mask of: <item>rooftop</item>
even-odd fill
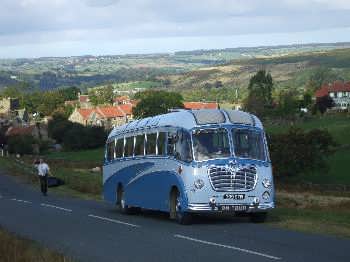
[[[119,127],[115,127],[110,134],[109,137],[122,133],[154,127],[162,127],[167,126],[180,127],[189,130],[195,127],[199,127],[207,125],[234,124],[246,125],[263,129],[261,121],[255,116],[246,112],[235,110],[202,109],[200,110],[179,110],[169,113],[152,117],[142,119],[131,122]]]
[[[326,96],[331,92],[350,92],[350,82],[335,81],[333,84],[326,84],[322,85],[322,87],[315,92],[315,97],[319,98],[320,97]]]

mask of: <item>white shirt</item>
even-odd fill
[[[40,176],[44,176],[48,174],[49,172],[49,167],[46,163],[42,163],[38,165],[38,175]]]

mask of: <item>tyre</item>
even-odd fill
[[[187,225],[191,224],[192,220],[192,215],[189,213],[182,210],[181,203],[181,196],[180,192],[176,189],[175,191],[174,189],[171,195],[171,205],[170,216],[171,218],[176,220],[179,224],[183,225]]]
[[[261,223],[265,222],[265,221],[267,217],[267,213],[265,212],[260,212],[258,213],[252,213],[250,217],[250,218],[253,223]]]
[[[119,187],[117,193],[117,207],[120,213],[125,214],[129,214],[131,213],[131,209],[125,204],[125,195],[124,191],[122,187]]]

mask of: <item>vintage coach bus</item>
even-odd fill
[[[116,127],[109,135],[106,145],[105,160],[103,170],[103,188],[105,200],[115,203],[122,212],[126,213],[141,208],[169,212],[171,218],[175,219],[182,224],[190,223],[191,215],[195,213],[247,213],[254,222],[263,222],[266,217],[267,211],[274,208],[274,188],[271,165],[265,135],[261,121],[255,116],[245,112],[232,110],[178,110],[173,112],[166,114],[134,121],[120,127]]]

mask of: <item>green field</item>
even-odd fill
[[[315,128],[328,130],[338,144],[339,145],[335,153],[329,157],[328,162],[329,166],[329,170],[306,173],[292,180],[296,183],[302,181],[310,182],[318,184],[327,184],[350,185],[350,177],[347,164],[350,163],[350,119],[349,115],[327,115],[320,117],[315,117],[299,122],[291,124],[285,123],[282,124],[278,123],[270,124],[272,123],[265,123],[267,132],[276,134],[278,133],[285,132],[291,127],[297,127],[307,131]]]
[[[48,154],[44,156],[49,160],[67,160],[77,162],[84,162],[84,161],[88,162],[90,161],[98,164],[101,165],[103,161],[104,155],[104,148],[97,148],[99,149],[87,150],[78,151],[62,152],[54,152],[48,153]]]
[[[350,145],[350,114],[344,115],[339,115],[333,114],[335,115],[328,115],[316,117],[311,117],[304,119],[306,120],[301,120],[297,122],[282,123],[276,122],[278,123],[268,123],[270,122],[265,123],[265,127],[268,133],[278,133],[285,132],[291,127],[295,127],[300,128],[307,131],[315,128],[328,130],[335,140],[339,145]]]

